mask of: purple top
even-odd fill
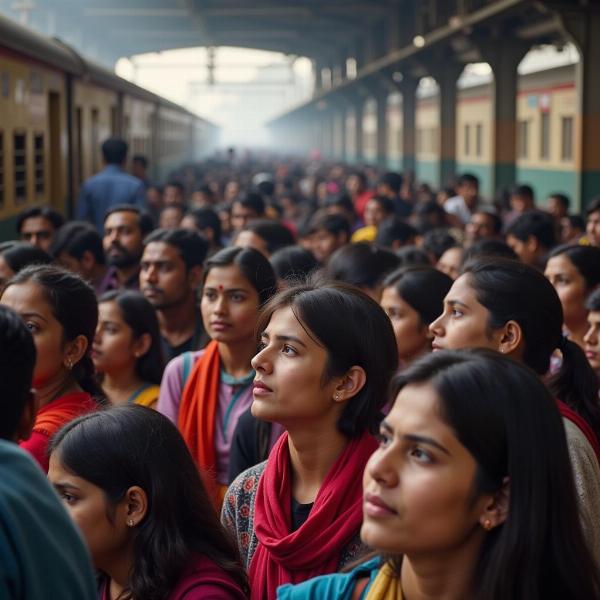
[[[248,385],[241,391],[239,385],[231,385],[223,382],[221,377],[216,417],[215,442],[217,469],[217,482],[224,485],[228,484],[229,457],[232,438],[239,419],[244,412],[249,408],[253,401],[252,384]],[[184,356],[180,355],[168,363],[163,375],[157,407],[158,411],[170,419],[174,424],[178,424],[179,407],[184,386],[183,376],[184,364]],[[192,353],[191,361],[192,367],[203,354],[204,350]]]

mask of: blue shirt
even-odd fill
[[[83,542],[57,496],[40,469],[27,454],[15,444],[0,439],[0,599],[5,600],[47,600],[51,599],[70,600],[96,600],[96,585],[88,553]]]
[[[107,165],[102,171],[88,179],[81,188],[77,206],[77,219],[87,221],[95,225],[98,231],[102,234],[105,214],[110,207],[121,204],[128,204],[137,206],[142,210],[145,206],[145,190],[144,183],[139,179],[128,174],[119,165]]]

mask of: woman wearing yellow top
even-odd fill
[[[101,378],[102,387],[107,398],[112,405],[138,404],[152,408],[156,406],[164,364],[160,344],[159,327],[155,311],[146,298],[138,292],[126,291],[120,292],[115,291],[104,294],[99,301],[99,319],[93,346],[92,359]]]

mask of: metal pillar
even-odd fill
[[[416,167],[416,90],[420,80],[404,76],[406,77],[398,84],[398,89],[402,95],[402,169],[405,173],[409,171],[414,172]]]
[[[477,44],[483,57],[489,64],[494,74],[493,91],[493,113],[492,117],[493,141],[491,163],[492,161],[492,193],[514,186],[516,179],[516,161],[517,157],[516,138],[518,65],[530,48],[529,44],[515,39],[485,41]]]
[[[387,124],[387,107],[388,93],[382,89],[375,96],[377,107],[377,135],[376,148],[377,164],[379,168],[386,169],[387,167],[387,151],[388,153],[387,140],[388,131]]]

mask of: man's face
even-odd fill
[[[28,218],[23,222],[20,233],[20,239],[33,245],[47,252],[48,252],[53,240],[55,229],[52,223],[47,218],[40,216]]]
[[[181,257],[177,248],[164,242],[151,242],[145,247],[141,261],[140,282],[140,289],[156,310],[162,310],[183,304],[193,293],[198,282],[198,273],[202,271],[199,267],[192,269],[188,272],[185,263]]]
[[[311,249],[318,262],[322,264],[326,264],[332,254],[340,247],[346,244],[348,241],[347,235],[343,232],[335,234],[325,229],[319,229],[313,233],[311,243]]]
[[[466,236],[469,243],[473,243],[479,240],[489,238],[495,237],[494,224],[492,218],[484,213],[476,213],[472,215],[470,222],[466,226]]]
[[[181,206],[184,204],[182,191],[179,187],[172,185],[167,185],[164,190],[163,195],[164,207],[172,206]]]
[[[590,213],[587,219],[586,232],[588,238],[591,244],[594,246],[600,247],[600,210]]]
[[[465,201],[468,205],[477,198],[478,194],[478,189],[477,185],[472,182],[465,182],[457,187],[457,191],[458,195],[462,196]]]
[[[231,216],[231,226],[234,231],[239,231],[245,227],[251,220],[259,218],[257,212],[251,208],[243,206],[240,202],[235,202],[232,207]]]
[[[512,194],[510,198],[510,202],[512,210],[519,214],[521,214],[532,209],[533,205],[531,198],[520,194]]]
[[[120,211],[110,214],[107,218],[104,224],[103,248],[107,259],[108,264],[120,268],[125,268],[130,267],[139,262],[143,251],[142,238],[142,234],[139,223],[139,214],[129,211]]]
[[[559,220],[567,215],[568,213],[566,206],[556,197],[550,197],[548,201],[548,211],[555,219]]]
[[[146,176],[146,169],[143,164],[139,161],[138,161],[133,160],[131,164],[131,171],[134,176],[139,178],[143,180]]]

